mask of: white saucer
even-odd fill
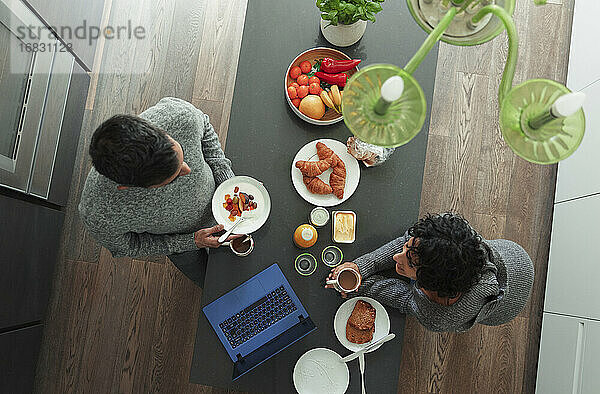
[[[343,303],[337,310],[334,320],[334,330],[337,338],[342,345],[353,352],[355,352],[363,348],[389,334],[390,330],[390,321],[388,313],[382,305],[377,301],[368,297],[354,297]],[[362,300],[371,304],[376,309],[375,330],[372,341],[362,344],[356,344],[347,340],[346,335],[346,327],[347,321],[351,314],[355,305],[358,300]],[[377,349],[382,345],[380,345],[371,350],[372,351]]]
[[[310,142],[300,149],[294,158],[291,164],[291,175],[293,184],[300,196],[313,205],[327,207],[338,205],[350,198],[358,186],[360,178],[360,167],[358,161],[347,152],[347,148],[345,144],[339,141],[331,139],[321,139]],[[300,160],[313,161],[318,161],[316,146],[316,142],[322,142],[335,152],[345,164],[347,173],[346,178],[346,182],[343,199],[338,199],[334,194],[323,195],[310,193],[303,181],[303,177],[301,171],[295,167],[295,163]],[[332,169],[328,169],[318,177],[327,184],[329,184],[329,179]]]
[[[299,358],[294,368],[293,375],[294,386],[299,394],[342,394],[346,392],[349,384],[349,371],[346,363],[341,361],[342,357],[330,349],[322,348],[316,348],[308,351]]]

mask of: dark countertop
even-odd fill
[[[327,347],[344,356],[350,353],[338,343],[333,330],[333,317],[342,300],[335,291],[322,289],[322,281],[330,269],[320,262],[313,276],[301,277],[293,268],[294,258],[304,251],[293,246],[292,235],[297,226],[308,221],[308,215],[313,206],[302,199],[293,188],[290,177],[292,161],[297,151],[308,142],[322,138],[332,138],[344,142],[351,134],[343,122],[330,126],[314,126],[299,119],[289,108],[284,95],[283,78],[289,63],[301,52],[311,47],[330,46],[319,32],[319,13],[313,2],[284,2],[272,1],[249,2],[247,11],[225,154],[232,160],[235,174],[253,176],[264,183],[271,196],[272,209],[269,221],[255,234],[256,248],[249,257],[236,258],[227,247],[211,252],[203,296],[204,306],[276,261],[302,301],[318,329],[236,381],[231,381],[233,365],[204,315],[200,313],[190,381],[199,384],[258,392],[286,393],[293,392],[292,372],[296,361],[305,351],[315,347]],[[421,189],[427,142],[429,113],[423,132],[408,144],[397,149],[393,156],[382,166],[368,169],[361,165],[361,182],[352,197],[333,209],[354,210],[358,216],[357,241],[353,244],[340,246],[347,262],[374,249],[403,233],[418,217]],[[375,24],[369,24],[362,40],[349,48],[339,48],[353,58],[361,58],[363,66],[376,63],[406,64],[427,36],[412,19],[405,2],[387,0]],[[381,393],[396,393],[403,340],[404,316],[388,308],[392,330],[398,337],[366,357],[366,391]],[[425,93],[428,103],[432,102],[437,53],[437,46],[428,56],[415,74]],[[317,245],[307,250],[320,259],[321,249],[332,243],[330,223],[320,230]],[[360,392],[360,377],[357,360],[349,364],[351,379],[348,393]]]

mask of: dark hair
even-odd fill
[[[420,220],[408,230],[408,234],[416,239],[416,244],[408,246],[407,257],[409,263],[417,268],[416,274],[419,285],[424,289],[437,292],[439,297],[454,297],[469,290],[480,279],[482,270],[487,261],[492,259],[491,251],[481,238],[473,229],[464,218],[455,214],[446,213],[441,215],[428,215]]]
[[[177,171],[179,164],[177,154],[173,148],[173,144],[165,132],[143,119],[135,116],[123,115],[116,115],[102,123],[94,132],[90,146],[89,151],[94,167],[99,173],[120,184],[126,186],[148,187],[162,183]]]

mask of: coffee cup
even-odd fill
[[[234,240],[223,243],[223,245],[228,245],[234,254],[240,257],[244,257],[249,255],[253,251],[254,247],[254,241],[251,235],[246,235],[248,236],[243,236],[239,238],[234,239]]]
[[[359,288],[361,282],[360,279],[360,275],[354,268],[347,267],[340,270],[337,275],[335,279],[329,280],[325,283],[328,285],[332,285],[337,291],[347,293],[355,291]]]

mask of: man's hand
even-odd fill
[[[331,280],[335,280],[337,277],[340,271],[345,268],[351,268],[355,270],[358,274],[359,278],[359,285],[362,281],[362,277],[360,273],[360,271],[356,263],[350,262],[346,262],[344,263],[339,265],[332,269],[329,275],[326,280],[328,281]],[[324,288],[334,288],[334,286],[330,284],[326,284]],[[347,295],[345,292],[340,292],[341,296],[346,299]]]
[[[198,248],[203,248],[207,247],[212,248],[217,248],[221,246],[221,245],[218,241],[219,236],[213,235],[225,229],[223,225],[217,225],[210,228],[203,229],[199,230],[194,233],[194,241]],[[230,235],[226,241],[230,241],[234,239],[242,237],[244,235]]]

